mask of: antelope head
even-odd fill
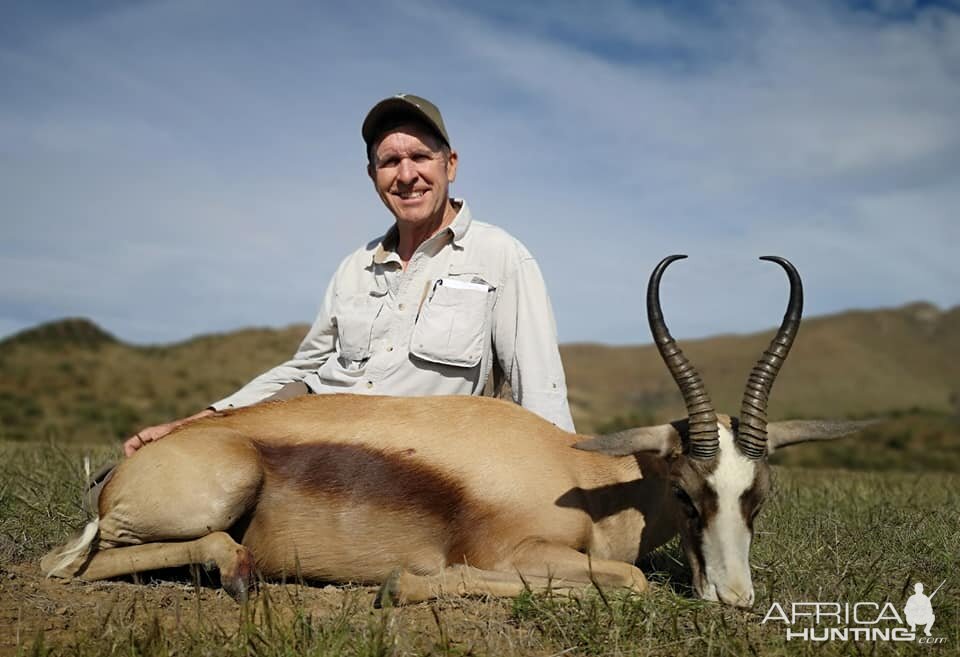
[[[767,458],[775,449],[804,441],[837,438],[857,431],[870,422],[793,421],[768,423],[766,411],[771,388],[796,336],[802,314],[803,294],[799,274],[788,260],[770,255],[760,259],[777,263],[786,271],[790,285],[790,298],[782,324],[748,378],[739,417],[718,416],[699,373],[680,350],[665,324],[658,295],[662,274],[671,263],[687,256],[674,254],[661,261],[651,275],[647,291],[647,307],[650,329],[660,354],[684,397],[688,419],[666,425],[633,429],[584,441],[577,448],[617,455],[656,452],[668,461],[672,490],[677,499],[676,516],[682,546],[691,567],[694,588],[701,598],[741,607],[751,607],[754,597],[749,561],[754,521],[770,489],[770,468]]]

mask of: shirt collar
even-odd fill
[[[453,221],[447,229],[452,233],[452,242],[459,246],[461,241],[464,239],[472,222],[472,216],[468,206],[464,200],[454,198],[453,202],[460,205],[460,209]]]
[[[440,233],[447,233],[451,235],[451,242],[459,246],[465,237],[472,222],[472,215],[464,199],[453,198],[453,202],[461,207],[451,224]],[[381,239],[374,252],[372,260],[374,264],[381,264],[391,261],[399,261],[396,251],[398,232],[397,225],[393,224]]]

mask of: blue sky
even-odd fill
[[[647,342],[642,295],[649,270],[667,253],[689,253],[691,259],[673,266],[663,282],[665,312],[676,336],[759,330],[779,322],[786,300],[786,282],[778,268],[755,258],[774,253],[791,258],[805,277],[808,315],[928,300],[945,307],[960,304],[960,216],[960,3],[860,2],[587,3],[313,2],[174,1],[3,3],[0,20],[0,336],[61,316],[88,316],[126,341],[169,342],[208,332],[311,321],[331,273],[345,254],[383,231],[391,221],[365,176],[360,121],[374,101],[401,90],[424,95],[440,105],[461,162],[454,193],[467,199],[476,217],[502,226],[525,242],[541,263],[553,299],[561,341]]]

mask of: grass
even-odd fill
[[[89,455],[94,467],[117,454],[115,448],[0,442],[0,638],[0,655],[249,656],[323,655],[604,655],[816,655],[957,654],[960,643],[960,476],[951,473],[861,472],[777,467],[775,490],[758,519],[752,560],[757,602],[751,611],[739,611],[692,598],[687,571],[675,541],[641,563],[655,587],[648,595],[637,596],[611,591],[589,591],[574,599],[530,592],[513,599],[452,599],[386,610],[372,609],[374,590],[368,587],[330,587],[267,583],[246,607],[239,607],[210,585],[201,573],[146,583],[57,584],[40,579],[34,563],[43,552],[81,524],[86,514],[78,498],[83,479],[82,456]],[[938,647],[872,642],[787,643],[782,623],[761,623],[771,603],[889,601],[900,611],[916,580],[925,583],[929,593],[943,579],[948,580],[933,602],[937,618],[933,633],[947,642]]]

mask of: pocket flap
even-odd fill
[[[335,318],[336,320],[339,346],[338,355],[346,361],[364,361],[369,357],[371,337],[374,321],[383,304],[378,300],[372,303],[373,299],[363,296],[343,300],[336,310]]]
[[[467,263],[460,263],[458,264],[451,264],[448,268],[448,276],[453,277],[457,280],[481,284],[485,284],[494,289],[498,288],[498,282],[487,269],[478,265],[474,265]]]

